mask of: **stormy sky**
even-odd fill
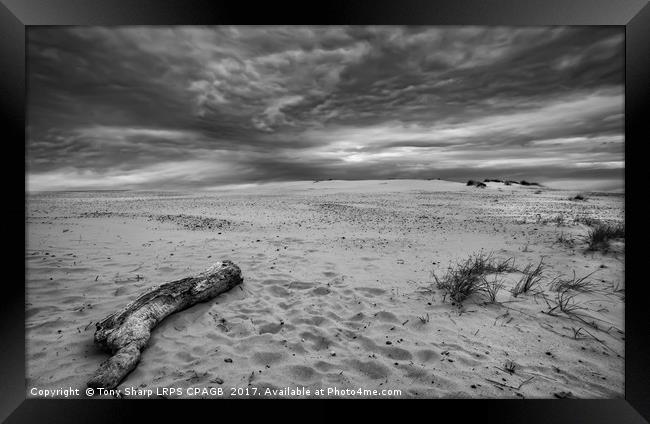
[[[298,180],[337,179],[434,178],[462,181],[471,178],[527,179],[556,187],[595,189],[623,189],[624,162],[624,31],[619,27],[192,27],[29,27],[28,33],[27,181],[29,190],[102,189],[198,189],[226,185]]]

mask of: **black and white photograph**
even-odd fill
[[[26,29],[25,226],[25,355],[27,398],[124,398],[279,399],[320,398],[624,399],[625,391],[625,30],[623,26],[316,25],[306,26],[184,25],[176,26],[33,26]]]

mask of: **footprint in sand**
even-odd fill
[[[432,351],[434,350],[424,349],[426,350],[421,350],[419,351],[415,354],[419,361],[427,363],[439,360],[440,356],[438,352]]]
[[[321,375],[311,367],[307,366],[299,365],[292,365],[287,367],[288,374],[300,381],[305,382],[317,379]]]
[[[179,351],[181,352],[177,352],[175,356],[181,360],[182,361],[187,362],[191,362],[198,358],[189,353],[184,351]]]
[[[277,304],[279,307],[285,310],[291,309],[292,308],[301,303],[300,301],[295,301],[291,303],[280,302]]]
[[[357,336],[356,341],[362,346],[365,351],[372,352],[377,352],[384,356],[394,360],[411,360],[412,356],[409,351],[399,347],[395,346],[387,346],[379,345],[373,340],[365,336]]]
[[[318,327],[322,326],[323,323],[326,323],[330,321],[330,320],[324,317],[320,316],[313,316],[308,318],[300,317],[296,318],[291,321],[294,324],[298,325],[303,324],[312,325]]]
[[[288,286],[289,289],[305,290],[314,287],[315,283],[310,282],[292,281]]]
[[[318,351],[328,349],[332,345],[332,341],[328,338],[326,336],[312,333],[312,332],[307,331],[301,333],[300,336],[302,339],[307,340],[313,342],[311,348]]]
[[[259,351],[261,352],[256,352],[252,354],[251,359],[254,363],[261,365],[269,365],[278,363],[285,359],[286,355],[281,352]]]
[[[317,361],[314,365],[315,368],[320,371],[325,373],[335,369],[338,369],[339,367],[331,363],[323,361]]]
[[[364,362],[356,359],[347,361],[351,366],[355,370],[363,374],[372,379],[383,379],[387,378],[391,371],[385,366],[377,362],[373,361]]]
[[[312,295],[321,296],[327,295],[332,292],[331,291],[329,288],[325,287],[319,287],[314,289],[310,292]]]
[[[383,355],[391,359],[398,360],[411,360],[412,356],[409,351],[398,347],[379,347],[379,349]]]
[[[382,295],[382,294],[386,293],[386,290],[378,288],[366,287],[359,287],[355,289],[371,297],[376,296]]]
[[[432,379],[429,373],[425,369],[411,365],[405,365],[404,368],[406,372],[404,377],[412,381],[418,381],[422,382],[431,381]]]
[[[399,320],[393,313],[385,311],[381,311],[375,314],[375,318],[376,318],[382,321],[387,322],[395,323],[399,322]]]
[[[269,323],[263,325],[259,327],[259,334],[261,335],[266,333],[275,334],[279,332],[282,329],[283,325],[282,323]]]
[[[276,297],[286,298],[287,297],[291,296],[291,294],[288,290],[283,287],[275,285],[268,287],[267,289],[270,293]]]

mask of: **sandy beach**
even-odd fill
[[[230,259],[242,269],[244,284],[216,298],[166,318],[155,330],[138,366],[117,388],[223,388],[226,397],[249,388],[277,397],[300,397],[291,388],[354,390],[392,390],[381,397],[461,398],[622,398],[624,393],[624,242],[612,242],[609,252],[585,250],[588,219],[614,223],[624,221],[624,195],[612,193],[583,193],[585,200],[572,199],[579,192],[490,182],[485,189],[442,180],[375,180],[371,181],[315,181],[276,183],[196,193],[124,191],[40,193],[28,197],[26,265],[26,351],[28,388],[84,388],[87,379],[108,355],[93,345],[94,324],[155,285],[189,276],[220,260]],[[476,293],[461,303],[451,301],[436,285],[432,272],[441,277],[449,266],[481,253],[503,260],[511,258],[518,270],[542,260],[546,268],[537,291],[515,296],[510,292],[522,275],[516,271],[500,274],[504,286],[493,303]],[[575,295],[581,319],[553,310],[553,277],[573,277],[588,276],[592,289]],[[192,397],[184,389],[179,397]],[[343,397],[365,397],[349,393]]]

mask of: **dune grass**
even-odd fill
[[[558,277],[551,282],[549,286],[552,291],[559,292],[571,290],[573,291],[586,293],[595,291],[595,287],[592,281],[586,280],[597,271],[595,271],[590,273],[580,278],[576,277],[575,271],[573,271],[573,279],[566,279]]]
[[[497,303],[497,296],[499,292],[503,287],[504,285],[503,281],[495,277],[492,281],[488,281],[485,277],[482,277],[482,282],[481,287],[478,289],[485,294],[487,299],[487,303]]]
[[[446,299],[447,296],[455,302],[461,303],[470,296],[476,293],[485,293],[490,301],[496,301],[496,294],[504,285],[496,280],[489,282],[484,278],[485,275],[516,271],[513,258],[509,258],[504,260],[498,260],[492,257],[492,253],[488,254],[482,253],[477,253],[471,255],[465,260],[449,267],[444,275],[440,278],[432,271],[432,275],[438,288],[444,291]]]
[[[503,370],[510,374],[514,374],[518,366],[515,362],[509,359],[505,361]]]
[[[529,292],[539,285],[543,277],[543,272],[545,268],[542,258],[536,267],[534,269],[532,264],[528,264],[521,272],[523,275],[515,286],[511,290],[511,294],[515,297]]]
[[[599,222],[593,225],[587,232],[586,238],[588,245],[587,250],[591,251],[604,250],[608,250],[610,240],[617,239],[625,239],[625,231],[624,224],[611,224]]]
[[[536,214],[536,219],[535,223],[539,224],[544,225],[554,224],[559,227],[562,226],[566,226],[566,220],[563,214],[559,214],[552,216],[543,217],[539,214]]]
[[[557,244],[561,244],[568,247],[573,247],[575,243],[574,239],[573,239],[562,232],[557,238],[555,242]]]
[[[574,292],[570,287],[564,287],[557,292],[554,301],[554,306],[549,305],[549,310],[545,312],[550,315],[552,315],[558,310],[569,316],[575,316],[577,312],[587,310],[581,303],[575,301],[578,292]]]
[[[445,297],[448,296],[454,301],[460,303],[473,294],[478,292],[480,287],[480,278],[482,274],[480,270],[480,266],[471,258],[469,258],[465,261],[449,267],[445,275],[440,280],[433,271],[432,275],[435,280],[437,287],[445,292]]]
[[[599,220],[588,216],[579,216],[574,219],[575,224],[576,223],[581,224],[591,227],[601,223]]]

